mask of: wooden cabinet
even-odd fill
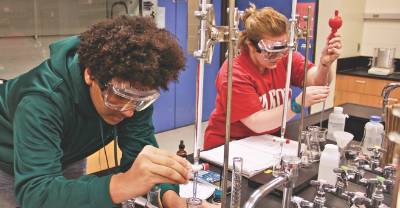
[[[382,105],[383,99],[381,95],[382,90],[386,84],[390,83],[395,81],[386,80],[347,75],[341,75],[339,73],[336,77],[336,84],[334,98],[334,105],[336,106],[345,103],[353,103],[380,108]],[[399,88],[392,91],[390,95],[389,102],[400,102],[400,88]]]

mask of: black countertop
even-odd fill
[[[355,56],[357,57],[353,57],[341,58],[337,60],[337,68],[336,73],[339,74],[358,76],[379,79],[396,81],[400,81],[400,60],[396,58],[394,64],[395,68],[394,73],[390,75],[384,76],[378,75],[368,74],[368,70],[370,67],[370,61],[371,57],[363,56]]]
[[[356,68],[338,70],[336,73],[339,74],[357,76],[379,79],[396,81],[400,81],[400,72],[394,72],[393,74],[387,75],[380,75],[368,74],[368,68],[362,67],[354,67]]]

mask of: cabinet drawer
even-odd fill
[[[383,98],[381,96],[369,95],[362,94],[358,93],[342,91],[336,91],[335,94],[334,101],[334,105],[337,106],[346,103],[353,103],[368,106],[380,108],[382,107]]]
[[[336,91],[341,91],[358,93],[367,95],[380,96],[385,85],[394,81],[385,80],[369,78],[356,76],[342,75],[337,75],[335,87]],[[396,89],[391,93],[391,97],[395,97],[400,98],[400,89]]]

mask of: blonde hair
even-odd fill
[[[256,9],[256,6],[252,3],[250,3],[248,8],[245,11],[242,17],[242,20],[244,24],[244,31],[240,32],[239,43],[239,47],[247,50],[246,41],[259,41],[263,35],[277,36],[289,33],[288,32],[288,21],[286,17],[282,14],[270,7],[265,7],[260,9]]]

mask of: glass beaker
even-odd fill
[[[320,134],[320,129],[322,129],[318,126],[309,126],[307,128],[310,133],[309,143],[308,145],[308,149],[310,153],[310,162],[315,162],[319,161],[321,152],[320,143],[320,139],[318,135]]]
[[[284,169],[286,173],[291,173],[291,175],[295,177],[299,176],[300,167],[301,163],[301,159],[299,157],[290,155],[286,155],[282,157],[282,158]]]
[[[160,195],[161,190],[159,186],[157,185],[156,185],[151,188],[151,189],[147,194],[147,200],[145,206],[146,208],[157,207],[162,207],[162,205]]]
[[[319,126],[309,126],[308,125],[307,130],[310,132],[311,136],[316,136],[317,132],[321,129],[320,128]]]
[[[187,208],[201,208],[202,206],[202,200],[198,198],[191,197],[186,200]]]
[[[273,154],[273,168],[272,175],[276,177],[281,176],[284,172],[283,166],[282,163],[282,154],[278,153],[274,153],[276,154]]]
[[[311,162],[311,154],[308,147],[309,147],[309,143],[310,135],[309,131],[302,131],[301,134],[301,142],[305,144],[305,149],[303,144],[302,146],[301,157],[301,163],[303,167],[307,167],[310,166]]]
[[[233,160],[232,182],[231,202],[230,205],[231,208],[240,208],[241,196],[241,190],[242,174],[243,162],[243,158],[239,157],[234,157]]]

